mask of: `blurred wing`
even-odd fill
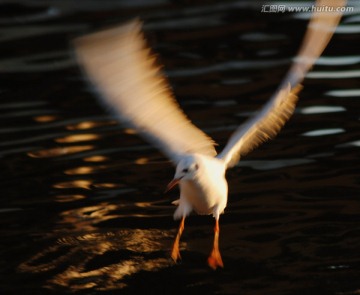
[[[291,116],[295,108],[297,100],[297,94],[302,87],[300,84],[309,70],[323,51],[331,38],[341,17],[341,12],[322,12],[320,8],[318,12],[313,13],[301,47],[293,64],[274,95],[272,97],[254,117],[248,120],[236,130],[229,140],[223,151],[217,157],[223,159],[229,168],[237,164],[241,156],[245,155],[263,142],[275,136]],[[318,7],[327,6],[330,4],[328,0],[321,0],[316,2]],[[347,1],[344,0],[336,0],[336,7],[343,7]]]
[[[138,133],[157,147],[176,164],[183,153],[198,153],[215,156],[214,142],[199,129],[194,126],[184,114],[175,100],[163,75],[144,39],[141,29],[141,21],[135,20],[122,26],[81,37],[75,40],[75,48],[79,60],[92,81],[98,88],[105,102],[113,109],[120,119],[130,127],[135,129]]]

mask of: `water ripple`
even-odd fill
[[[234,70],[242,71],[250,69],[259,69],[277,67],[280,65],[284,65],[289,63],[289,59],[278,59],[279,60],[245,61],[234,61],[221,63],[208,66],[201,67],[189,69],[174,70],[170,70],[166,71],[167,75],[171,78],[186,77],[190,77],[217,72],[224,72]]]
[[[300,113],[308,115],[309,114],[319,114],[326,113],[343,112],[347,109],[341,106],[310,106],[312,107],[308,107],[300,108],[299,111]]]
[[[316,65],[338,66],[351,65],[360,63],[360,56],[339,56],[341,57],[334,56],[328,57],[322,56],[316,61]]]
[[[282,40],[286,40],[287,36],[283,34],[273,34],[258,32],[252,32],[254,33],[250,33],[244,34],[239,38],[244,41],[261,42],[267,42],[277,40],[275,41]]]
[[[51,34],[56,34],[69,32],[80,31],[84,31],[87,27],[86,25],[82,25],[76,24],[78,25],[59,25],[37,26],[29,26],[18,28],[20,27],[12,27],[4,29],[0,29],[0,42],[5,42],[17,40],[23,40],[24,38],[28,38],[46,35]],[[1,18],[0,21],[1,24]]]
[[[162,247],[162,241],[170,238],[164,231],[156,230],[134,230],[121,230],[115,233],[109,232],[102,234],[96,233],[92,233],[76,236],[66,236],[58,239],[57,243],[32,257],[20,265],[18,269],[22,272],[40,273],[47,272],[51,270],[60,270],[56,275],[47,282],[48,287],[51,288],[59,286],[71,288],[73,290],[83,290],[90,289],[96,286],[98,290],[103,290],[121,289],[127,286],[125,278],[136,274],[142,272],[156,271],[163,268],[168,268],[171,264],[170,259],[160,257],[156,255]],[[64,263],[71,265],[69,268],[61,268]],[[46,262],[48,257],[52,257],[50,264]],[[112,263],[106,263],[111,256]],[[142,257],[136,254],[136,253],[143,253]],[[101,260],[103,265],[98,265]]]
[[[0,60],[0,72],[4,73],[27,72],[34,72],[52,71],[69,68],[76,64],[73,58],[71,53],[66,51],[55,51],[53,52],[47,52],[14,58],[9,58]]]
[[[45,10],[41,12],[31,13],[33,14],[28,13],[27,15],[17,15],[10,17],[0,17],[0,24],[7,24],[5,25],[14,24],[30,23],[33,22],[42,21],[55,18],[60,16],[60,12],[58,8],[54,7],[50,7],[43,9]]]
[[[356,98],[360,97],[360,89],[343,89],[341,90],[332,90],[325,93],[325,95],[336,97],[356,97]]]
[[[308,164],[313,162],[316,161],[312,159],[300,158],[298,159],[288,159],[266,160],[259,161],[254,160],[250,161],[244,160],[240,161],[238,165],[240,167],[250,167],[256,170],[273,170],[286,167],[290,167],[299,165]]]
[[[167,19],[157,21],[153,21],[146,25],[146,29],[150,30],[169,29],[185,29],[183,28],[192,29],[210,27],[217,27],[223,23],[221,15],[212,15],[210,19],[208,16],[189,17],[178,19],[173,20]],[[206,18],[206,23],[205,21]]]
[[[110,1],[13,0],[0,5],[0,36],[3,54],[0,60],[0,70],[3,81],[1,109],[1,203],[2,243],[0,265],[1,289],[4,294],[68,293],[180,294],[336,294],[355,293],[360,288],[358,252],[360,241],[358,150],[359,146],[358,114],[360,91],[358,83],[360,57],[357,46],[358,14],[347,14],[329,47],[329,55],[319,59],[315,70],[305,82],[297,113],[277,138],[253,152],[228,173],[230,196],[226,214],[222,215],[220,240],[225,268],[213,273],[207,269],[206,259],[211,249],[213,220],[211,216],[189,216],[180,246],[184,261],[176,266],[168,256],[178,223],[173,221],[171,201],[178,197],[178,190],[163,196],[163,188],[173,176],[173,167],[158,151],[138,138],[135,131],[118,124],[96,104],[94,91],[88,88],[72,57],[70,38],[100,27],[110,26],[137,15],[144,19],[146,32],[169,71],[174,91],[189,117],[223,146],[231,132],[273,94],[298,48],[301,37],[307,23],[291,13],[261,13],[262,4],[255,1],[205,1],[201,3],[160,0]],[[269,2],[269,4],[313,5],[309,2]],[[359,1],[350,1],[348,5],[359,6]]]
[[[360,33],[360,25],[346,24],[341,24],[337,27],[336,32],[336,33],[345,34],[356,34]]]
[[[334,71],[330,72],[326,71],[313,71],[311,72],[306,75],[306,78],[317,79],[336,79],[355,78],[359,78],[360,76],[360,70],[349,70],[345,71]]]
[[[342,128],[328,128],[326,129],[319,129],[306,132],[302,134],[303,136],[312,137],[323,136],[336,134],[343,133],[346,131]]]

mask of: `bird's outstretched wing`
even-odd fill
[[[270,100],[264,105],[256,115],[248,120],[233,133],[223,151],[217,157],[224,160],[228,168],[237,164],[241,156],[245,155],[263,142],[275,136],[280,130],[292,114],[295,108],[297,100],[297,93],[302,88],[300,84],[309,70],[323,51],[331,38],[341,17],[341,8],[345,6],[346,0],[329,1],[327,0],[319,0],[316,4],[317,9],[313,13],[301,47],[293,64],[277,90]]]
[[[119,119],[135,130],[142,136],[156,146],[176,164],[183,153],[199,153],[212,156],[216,155],[213,141],[199,129],[195,127],[183,113],[173,96],[157,62],[155,57],[148,48],[141,30],[141,22],[136,19],[124,25],[75,39],[75,49],[79,60],[91,80],[97,87],[103,99],[115,112]]]

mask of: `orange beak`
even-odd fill
[[[176,186],[178,183],[179,185],[179,183],[182,178],[182,177],[178,178],[175,178],[168,184],[166,189],[164,193],[166,193]]]

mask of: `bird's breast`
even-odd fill
[[[214,207],[219,206],[219,204],[223,203],[225,197],[226,199],[226,193],[218,191],[218,188],[212,188],[210,184],[205,187],[200,184],[190,180],[184,180],[180,182],[181,198],[185,198],[187,202],[189,202],[195,211],[199,214],[212,214]]]

